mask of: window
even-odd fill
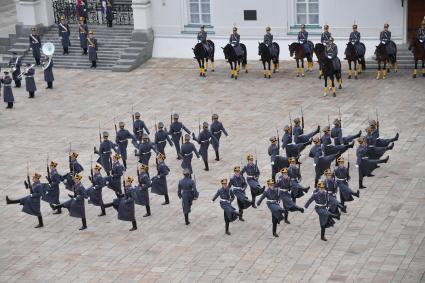
[[[244,20],[247,21],[256,21],[257,19],[257,11],[255,10],[244,10]]]
[[[190,23],[193,24],[209,24],[211,23],[210,12],[210,0],[189,0],[190,19]]]
[[[319,0],[296,0],[296,24],[299,25],[303,24],[310,25],[318,25],[319,23]]]

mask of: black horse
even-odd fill
[[[318,60],[319,68],[319,77],[317,78],[321,79],[323,75],[323,71],[322,68],[324,53],[325,49],[325,45],[324,45],[321,43],[317,43],[314,48],[314,52]]]
[[[197,43],[193,49],[192,47],[195,56],[194,58],[196,59],[199,65],[199,70],[200,74],[198,74],[202,77],[206,77],[205,72],[207,71],[208,67],[208,61],[210,58],[211,62],[211,71],[214,72],[214,59],[215,47],[214,43],[210,40],[207,40],[207,42],[210,47],[210,54],[208,54],[204,47],[202,43]]]
[[[289,45],[290,56],[292,57],[295,56],[296,61],[297,65],[297,77],[301,76],[304,77],[304,58],[306,58],[309,63],[312,63],[312,55],[314,54],[307,54],[305,53],[303,45],[297,42],[295,42]],[[314,46],[314,44],[310,41],[308,41],[309,46],[310,44],[311,50],[313,50]],[[299,64],[301,60],[301,67],[299,67]]]
[[[423,43],[418,40],[417,38],[414,38],[410,41],[408,49],[412,51],[414,57],[415,65],[413,72],[413,78],[416,78],[418,61],[421,60],[422,62],[422,76],[425,77],[425,49]]]
[[[377,72],[376,79],[380,79],[381,75],[381,63],[383,63],[382,78],[382,79],[386,79],[386,75],[390,70],[390,64],[393,64],[396,73],[397,71],[397,59],[396,61],[397,48],[394,42],[391,41],[391,42],[387,44],[393,44],[393,47],[395,51],[393,55],[388,55],[386,45],[381,43],[377,46],[376,47],[375,53],[376,59],[378,63],[378,68]]]
[[[240,69],[241,64],[245,71],[245,73],[248,73],[247,64],[247,50],[245,45],[244,44],[240,44],[240,46],[243,52],[243,56],[237,56],[235,51],[231,44],[227,44],[224,48],[222,48],[224,53],[225,59],[229,62],[231,69],[231,78],[237,79]]]
[[[273,73],[277,73],[279,66],[279,59],[280,49],[279,45],[275,42],[272,43],[276,51],[276,55],[274,56],[271,55],[269,47],[267,47],[265,43],[260,43],[259,41],[258,54],[260,57],[261,55],[261,60],[263,65],[264,73],[264,78],[271,78],[271,61],[273,61]],[[267,72],[266,63],[268,64],[268,70]]]
[[[354,45],[349,42],[347,45],[345,52],[346,58],[344,59],[348,60],[349,68],[348,80],[352,78],[352,61],[354,64],[354,78],[357,79],[358,74],[362,73],[362,71],[366,69],[366,67],[364,55],[360,57],[359,57],[357,53]],[[366,46],[362,43],[358,43],[363,46],[363,47],[366,52]]]
[[[342,87],[342,83],[341,68],[339,69],[335,69],[332,60],[328,58],[324,55],[322,58],[323,66],[322,64],[324,79],[324,96],[327,96],[328,79],[329,77],[331,85],[333,92],[333,97],[336,97],[336,93],[335,78],[338,80],[339,84],[339,89],[343,88]]]

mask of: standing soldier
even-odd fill
[[[192,133],[193,140],[197,141],[200,146],[199,152],[204,162],[205,166],[204,170],[209,172],[208,157],[208,149],[211,142],[212,140],[214,144],[215,143],[219,143],[218,139],[209,131],[208,126],[209,126],[207,122],[203,122],[203,129],[199,134],[197,138],[195,137],[195,133]]]
[[[239,216],[235,208],[230,203],[234,200],[235,196],[232,190],[230,190],[227,183],[227,179],[223,178],[225,179],[221,179],[220,184],[221,182],[221,188],[217,190],[217,191],[212,200],[213,203],[219,196],[220,198],[220,205],[224,212],[225,229],[225,233],[228,235],[232,235],[231,234],[229,230],[229,223],[235,221],[238,217]]]
[[[108,179],[108,188],[112,189],[116,194],[117,196],[122,194],[122,190],[121,185],[122,185],[121,178],[122,177],[125,170],[125,168],[119,161],[121,158],[120,154],[116,153],[115,153],[113,157],[113,161],[112,165],[111,174]]]
[[[228,134],[222,123],[218,121],[218,114],[213,114],[212,117],[213,122],[211,123],[210,128],[211,133],[215,136],[218,142],[216,143],[213,139],[212,141],[212,145],[214,149],[216,157],[215,160],[218,161],[220,160],[219,149],[219,144],[222,132],[223,132],[226,137],[228,136]]]
[[[266,35],[265,33],[263,42],[269,49],[270,55],[273,57],[277,56],[277,54],[276,50],[273,45],[273,35],[271,33],[271,29],[272,28],[268,27],[266,29]]]
[[[305,24],[302,24],[301,26],[301,30],[299,31],[298,36],[297,38],[299,43],[303,46],[304,51],[307,58],[311,58],[312,52],[311,46],[309,44],[308,37],[308,33],[305,29]],[[308,70],[311,70],[313,66],[313,62],[308,61],[307,63],[308,65],[307,66]]]
[[[132,143],[136,149],[137,147],[138,149],[137,138],[133,135],[128,130],[123,127],[125,127],[125,123],[123,122],[119,122],[119,129],[116,134],[116,143],[118,146],[118,150],[122,158],[124,167],[127,168],[127,153],[128,139],[132,139]]]
[[[260,170],[259,169],[255,161],[255,164],[254,162],[254,158],[252,154],[248,154],[247,159],[248,163],[243,168],[241,172],[242,177],[245,172],[246,174],[246,178],[247,182],[250,187],[252,200],[252,205],[255,209],[256,207],[255,200],[256,196],[260,195],[264,192],[265,186],[261,187],[259,183]]]
[[[332,61],[333,66],[334,70],[341,70],[341,66],[340,61],[337,55],[338,55],[338,49],[336,44],[334,44],[334,40],[333,37],[330,37],[328,42],[326,46],[324,55],[330,60]]]
[[[22,87],[21,86],[21,79],[22,78],[18,77],[21,73],[21,69],[20,68],[22,65],[22,61],[19,55],[18,57],[16,52],[11,53],[13,54],[12,58],[9,61],[9,66],[12,70],[12,77],[15,83],[15,87],[18,88]]]
[[[73,178],[74,186],[74,196],[69,195],[71,199],[59,205],[53,205],[56,209],[60,209],[61,207],[68,208],[70,217],[82,218],[82,227],[78,230],[83,230],[87,228],[87,225],[85,215],[85,203],[84,198],[85,200],[86,191],[81,181],[82,177],[80,174],[76,174]]]
[[[106,3],[106,13],[107,27],[112,27],[113,25],[114,14],[113,9],[113,4],[112,0],[107,0]]]
[[[94,35],[93,31],[89,31],[89,36],[87,39],[89,55],[89,60],[91,63],[91,67],[89,68],[96,68],[97,66],[97,58],[98,44],[97,40],[94,36]]]
[[[284,214],[285,214],[287,218],[287,212],[281,207],[279,205],[279,192],[277,188],[275,187],[275,183],[273,179],[269,179],[268,181],[267,179],[267,184],[268,188],[265,190],[260,198],[257,202],[257,206],[259,206],[264,199],[267,198],[267,205],[272,215],[272,225],[273,223],[272,232],[274,237],[279,237],[279,236],[276,231],[277,230],[277,226],[280,222],[280,221],[284,219]]]
[[[236,56],[243,56],[243,51],[240,45],[240,36],[237,31],[238,30],[237,27],[233,27],[233,32],[230,36],[229,40],[229,44],[231,44],[234,49]]]
[[[149,162],[151,157],[151,151],[154,151],[157,155],[158,153],[154,143],[150,142],[149,137],[147,134],[143,134],[142,138],[142,142],[139,145],[139,146],[138,150],[135,150],[135,156],[139,156],[139,162],[141,163],[149,166]]]
[[[44,56],[43,68],[44,76],[44,81],[47,82],[47,86],[46,89],[53,89],[53,83],[54,79],[53,70],[53,61],[51,56]]]
[[[350,42],[353,46],[354,44],[355,50],[356,52],[358,57],[363,57],[365,51],[363,47],[360,43],[361,35],[357,30],[358,27],[356,23],[354,23],[352,27],[353,31],[350,33],[349,40],[349,44]]]
[[[63,55],[68,54],[69,54],[70,38],[70,30],[69,26],[65,21],[65,17],[63,16],[61,16],[59,25],[58,26],[59,37],[60,37],[63,49]]]
[[[134,179],[130,176],[128,176],[124,183],[124,194],[119,196],[110,203],[104,204],[102,208],[105,208],[113,206],[118,212],[118,219],[124,221],[132,221],[132,227],[129,231],[137,230],[137,224],[135,216],[135,203],[133,198],[130,192],[133,188],[131,185]]]
[[[3,83],[3,98],[5,103],[7,103],[7,107],[5,108],[9,109],[13,108],[14,98],[12,90],[11,82],[12,84],[12,79],[9,75],[9,73],[8,71],[4,71],[4,77],[0,79],[0,82]]]
[[[25,75],[26,90],[27,90],[29,94],[29,98],[34,98],[35,92],[37,90],[34,78],[35,73],[35,69],[33,68],[31,64],[28,63],[26,66],[26,69],[25,69],[23,74]]]
[[[289,175],[288,174],[288,168],[282,168],[280,172],[281,174],[278,181],[277,185],[279,188],[279,197],[282,202],[283,207],[286,212],[285,219],[285,223],[290,224],[288,217],[289,212],[299,211],[304,214],[304,209],[301,207],[297,206],[295,202],[293,201],[293,197],[291,194],[292,186],[293,182],[291,180]]]
[[[328,43],[331,37],[331,33],[329,31],[329,27],[326,23],[324,26],[324,31],[321,35],[321,43],[326,46]]]
[[[191,161],[192,163],[193,153],[195,153],[195,154],[200,161],[202,159],[201,158],[196,148],[193,143],[190,142],[190,135],[186,133],[184,139],[184,143],[181,147],[181,151],[182,161],[181,165],[182,169],[188,169],[191,175],[193,173],[192,166]],[[180,149],[178,153],[180,156]]]
[[[150,132],[143,120],[140,119],[141,115],[138,111],[134,115],[135,119],[133,125],[133,132],[137,139],[137,141],[141,141],[142,139],[143,134],[146,133],[150,136]]]
[[[296,144],[300,143],[304,143],[309,142],[310,139],[320,132],[320,126],[317,126],[317,129],[307,134],[304,134],[304,130],[303,127],[300,122],[301,122],[300,118],[296,118],[293,120],[295,125],[294,124],[293,131],[294,141]]]
[[[179,181],[178,186],[178,196],[182,201],[182,207],[184,215],[185,220],[185,224],[188,225],[190,224],[189,219],[189,213],[191,212],[191,208],[193,201],[197,199],[199,195],[198,191],[197,190],[195,181],[191,179],[191,173],[188,169],[184,169],[183,172],[184,178]]]
[[[30,190],[30,194],[28,196],[15,200],[10,199],[6,195],[6,204],[19,204],[23,206],[22,211],[33,216],[37,216],[39,224],[34,228],[39,228],[44,226],[43,224],[43,220],[40,209],[40,199],[43,193],[43,186],[40,182],[41,175],[35,172],[32,177],[32,183],[28,184],[26,180],[24,183],[26,188]]]
[[[41,51],[40,53],[41,47],[41,41],[39,35],[38,36],[36,27],[32,27],[31,30],[32,31],[30,35],[29,36],[29,40],[30,50],[31,50],[37,66],[41,64],[40,60],[41,56]]]
[[[78,159],[78,153],[76,152],[70,152],[69,159],[69,173],[66,174],[62,176],[63,181],[67,190],[72,191],[74,191],[74,182],[73,177],[77,174],[81,173],[84,169],[82,165],[78,162],[77,157]]]
[[[200,26],[200,31],[198,33],[197,38],[198,42],[202,43],[202,45],[208,57],[210,57],[210,47],[207,41],[207,32],[205,30],[205,26],[203,25]]]
[[[396,52],[396,48],[395,43],[391,41],[391,33],[388,28],[389,28],[389,24],[387,23],[384,24],[384,29],[380,34],[380,42],[385,45],[388,57],[393,56]],[[397,68],[396,63],[394,63],[394,67],[395,69]]]
[[[148,174],[148,169],[149,169],[148,165],[142,164],[141,164],[138,170],[138,185],[136,186],[131,190],[131,194],[136,204],[147,207],[146,208],[146,214],[142,217],[147,217],[151,215],[150,205],[149,194],[149,187],[151,187],[151,181]]]
[[[159,122],[158,125],[158,130],[155,134],[155,144],[158,151],[164,155],[165,155],[165,149],[166,143],[168,140],[169,145],[172,146],[173,146],[173,144],[167,133],[166,128],[164,131],[164,126],[163,122]]]
[[[362,132],[361,130],[355,135],[351,135],[344,137],[343,136],[341,126],[341,122],[339,119],[335,119],[334,122],[334,126],[331,131],[331,136],[334,140],[334,144],[337,146],[338,145],[346,145],[350,143],[355,139],[360,137]]]
[[[268,155],[269,155],[271,160],[272,178],[274,180],[279,168],[278,168],[277,164],[277,160],[279,156],[279,148],[277,144],[277,138],[274,136],[269,139],[271,143],[268,149]]]
[[[85,22],[85,18],[84,17],[80,17],[79,30],[79,34],[80,46],[83,50],[82,56],[83,55],[87,55],[87,50],[88,46],[87,42],[88,30],[88,26]]]
[[[164,161],[166,158],[165,154],[159,153],[157,157],[158,161],[158,175],[153,177],[152,180],[152,185],[151,192],[159,195],[163,195],[165,199],[165,202],[161,204],[163,205],[167,205],[170,203],[169,200],[168,190],[166,176],[169,174],[170,170],[169,168],[165,163]]]
[[[345,167],[344,164],[344,158],[340,156],[337,160],[338,165],[334,170],[333,174],[335,178],[336,183],[340,193],[340,197],[341,205],[345,207],[344,208],[343,212],[347,211],[346,210],[345,202],[354,201],[353,196],[355,196],[359,199],[360,193],[359,189],[355,194],[352,190],[351,190],[348,184],[349,179],[350,181],[349,168]]]
[[[241,175],[241,170],[240,166],[235,166],[234,169],[234,176],[230,177],[230,181],[228,186],[233,189],[232,190],[236,197],[239,211],[239,219],[240,221],[244,221],[243,216],[243,210],[248,208],[253,205],[252,204],[247,197],[245,192],[247,185],[246,181],[242,174]]]
[[[167,133],[171,136],[175,146],[177,154],[177,158],[179,161],[182,157],[180,151],[180,141],[182,134],[182,128],[187,134],[191,134],[191,133],[182,123],[178,121],[179,119],[179,114],[175,113],[172,116],[174,121],[171,123],[169,132]]]
[[[105,178],[101,175],[100,170],[103,168],[98,164],[97,163],[93,169],[94,173],[89,178],[92,183],[92,186],[86,190],[86,195],[89,199],[88,203],[90,203],[94,205],[95,206],[100,206],[101,208],[101,212],[102,213],[97,216],[102,216],[106,215],[105,210],[103,206],[102,190],[103,188],[106,184],[106,178]]]
[[[59,200],[60,190],[59,186],[61,182],[62,177],[59,174],[56,168],[57,168],[58,163],[52,160],[49,165],[48,171],[49,169],[48,176],[47,175],[46,178],[48,182],[44,188],[43,192],[42,199],[43,200],[49,203],[52,209],[55,210],[55,207],[52,205],[57,205],[60,203]],[[55,214],[61,214],[61,208],[59,208],[56,212],[52,213]]]
[[[109,140],[109,133],[105,131],[104,131],[102,135],[103,135],[103,140],[100,144],[99,146],[99,150],[97,150],[95,146],[94,149],[94,153],[99,155],[97,162],[101,164],[108,176],[110,175],[111,167],[111,157],[112,151],[113,149],[116,153],[117,152],[117,148],[116,150],[117,145],[113,143],[113,142]]]

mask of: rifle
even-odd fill
[[[71,157],[71,143],[69,143],[69,169],[71,173],[74,171],[72,170],[73,168]]]
[[[90,163],[90,178],[89,178],[93,185],[94,186],[95,186],[94,177],[93,171],[92,160],[92,156],[91,154]]]
[[[135,173],[137,173],[137,177],[140,188],[141,188],[140,174],[139,169],[140,168],[137,168],[137,172]]]
[[[170,118],[170,124],[174,123],[173,122],[173,110],[171,107]]]
[[[100,138],[102,138],[101,134],[100,125],[100,121],[99,123],[98,131],[99,133],[99,139],[100,145],[102,143],[102,139]]]
[[[280,149],[280,141],[279,132],[277,128],[276,127],[277,137],[278,149]]]
[[[379,129],[379,121],[378,110],[376,109],[375,113],[376,111],[376,117],[377,129]]]
[[[256,178],[258,178],[259,172],[258,166],[257,153],[255,149],[255,172]]]
[[[292,134],[293,127],[292,122],[291,114],[289,111],[289,120],[290,124],[291,136]]]
[[[116,126],[115,116],[114,119],[114,124],[115,132],[117,135],[117,124]]]
[[[330,128],[330,122],[329,113],[327,117],[328,119],[328,126],[330,130],[331,126]]]
[[[340,107],[339,108],[339,117],[340,127],[342,130],[342,121]]]
[[[49,154],[47,153],[46,165],[47,173],[47,179],[50,184],[51,182],[51,176],[49,166]]]
[[[156,119],[156,115],[155,117],[155,133],[157,133],[158,129]]]
[[[194,200],[198,200],[197,199],[199,195],[199,193],[195,190],[194,192],[193,190],[194,196]],[[195,187],[196,189],[196,178],[195,174],[193,174],[193,178]]]
[[[198,114],[198,139],[199,137],[201,127],[200,122],[200,118]]]
[[[133,126],[135,121],[134,113],[133,104],[132,106],[132,111],[131,109],[132,113],[132,118]]]
[[[301,113],[302,119],[301,117],[302,121],[301,119],[302,126],[302,130],[304,130],[304,122],[303,109],[301,105]]]
[[[27,178],[26,185],[25,183],[26,188],[30,190],[30,194],[32,194],[33,193],[32,186],[30,178],[29,169],[29,163],[27,160]]]

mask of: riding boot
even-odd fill
[[[216,157],[215,160],[218,161],[220,160],[219,156],[219,152],[217,149],[215,152]]]
[[[271,221],[273,222],[272,228],[272,232],[274,237],[278,237],[280,236],[276,233],[277,229],[277,221],[275,220]]]
[[[125,168],[126,170],[127,168],[127,164],[126,160],[123,159],[123,165]]]
[[[187,213],[184,214],[185,220],[185,224],[188,225],[190,224],[189,219],[189,214]]]
[[[363,179],[361,176],[359,179],[359,189],[363,189],[366,188],[363,184]]]
[[[229,231],[229,223],[227,220],[225,223],[225,232],[227,235],[231,235],[231,233]]]
[[[128,231],[133,231],[137,230],[137,224],[136,220],[132,220],[132,228]]]
[[[86,219],[87,218],[82,218],[82,227],[78,230],[83,230],[87,228]]]
[[[6,204],[13,204],[20,203],[20,200],[12,200],[8,198],[10,197],[6,196]]]
[[[209,168],[208,161],[204,161],[205,166],[204,170],[207,171],[209,171]]]
[[[296,207],[296,209],[302,213],[304,213],[304,208],[300,207]]]
[[[169,202],[169,198],[168,194],[166,194],[164,195],[165,201],[165,202],[161,204],[163,205],[167,205],[171,202]]]
[[[146,214],[142,216],[145,217],[151,216],[150,205],[146,205]]]
[[[239,220],[243,222],[244,221],[245,221],[243,218],[243,210],[241,209],[239,209]]]
[[[39,216],[38,217],[38,222],[39,222],[37,226],[35,226],[35,228],[39,228],[44,226],[43,223],[43,219],[41,215]]]
[[[285,210],[284,215],[285,213],[284,217],[284,221],[286,224],[290,224],[289,220],[288,219],[288,213],[289,215],[288,211]]]
[[[255,203],[256,196],[255,195],[251,193],[252,199],[252,206],[253,208],[257,208],[256,204]]]
[[[101,214],[97,215],[100,216],[105,216],[106,214],[105,206],[103,205],[101,205]]]

